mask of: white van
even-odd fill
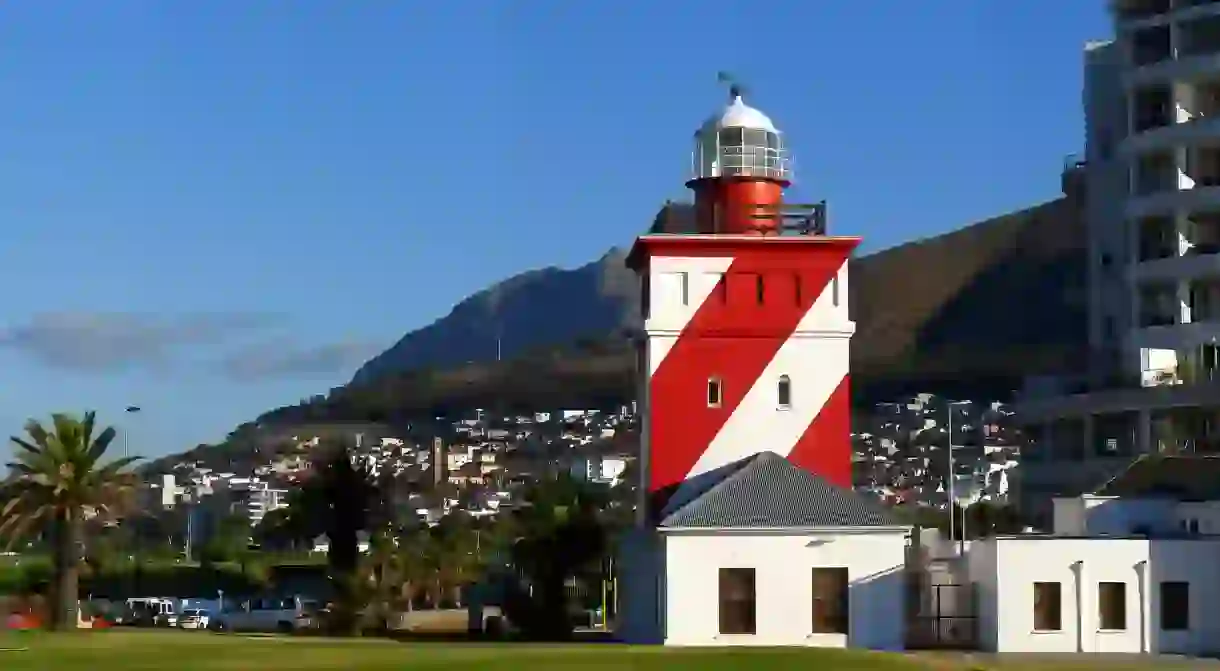
[[[225,631],[271,632],[289,633],[311,626],[319,608],[316,601],[295,596],[291,597],[252,598],[242,602],[235,607],[228,606],[213,614],[209,622],[210,628]]]

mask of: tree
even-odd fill
[[[332,445],[323,453],[316,468],[317,474],[308,486],[316,488],[311,496],[305,497],[314,505],[292,514],[317,515],[329,543],[328,556],[329,577],[336,597],[331,626],[337,634],[354,634],[359,622],[359,613],[365,604],[360,603],[361,588],[358,573],[360,567],[359,532],[371,529],[380,497],[371,473],[363,461],[357,464],[349,447],[341,443]]]
[[[208,563],[215,563],[241,560],[249,546],[251,538],[251,529],[247,518],[236,514],[229,514],[219,520],[216,525],[215,529],[206,543],[201,556],[202,560]]]
[[[6,501],[0,512],[0,537],[6,537],[11,546],[42,525],[50,526],[54,569],[54,603],[50,624],[57,629],[75,629],[78,613],[79,573],[84,542],[84,527],[87,516],[114,517],[128,504],[136,482],[128,468],[139,457],[127,457],[105,462],[104,458],[116,435],[114,427],[108,427],[95,435],[95,413],[91,411],[80,417],[62,413],[52,415],[50,429],[31,419],[25,426],[26,437],[11,437],[15,450],[15,460],[9,463],[11,478],[0,489],[0,500]]]
[[[565,585],[569,578],[580,579],[599,567],[608,544],[602,513],[609,499],[607,489],[564,477],[535,484],[524,495],[525,505],[510,519],[517,537],[510,552],[513,564],[528,584],[528,596],[519,593],[512,599],[514,614],[510,612],[508,618],[521,623],[527,634],[537,638],[566,638],[572,631]]]

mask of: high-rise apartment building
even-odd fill
[[[1114,0],[1109,4],[1116,32],[1112,41],[1087,44],[1084,57],[1085,155],[1065,167],[1064,188],[1077,191],[1085,210],[1089,244],[1089,341],[1092,354],[1079,379],[1038,385],[1040,393],[1026,395],[1017,412],[1037,446],[1028,453],[1020,478],[1023,497],[1044,499],[1051,494],[1070,494],[1094,487],[1142,453],[1220,450],[1220,160],[1220,0]]]

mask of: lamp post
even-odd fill
[[[123,446],[124,458],[128,458],[130,456],[129,451],[129,443],[128,438],[129,430],[129,426],[123,430]],[[125,413],[130,414],[135,414],[141,412],[141,408],[138,406],[131,405],[126,407]]]
[[[949,541],[955,540],[955,513],[956,501],[954,484],[955,476],[953,449],[953,426],[954,422],[953,413],[954,406],[969,405],[971,401],[950,401],[946,403],[948,446],[948,470],[946,487],[948,502],[948,510],[950,514],[949,527]],[[964,532],[961,539],[961,550],[964,551]],[[963,526],[965,521],[963,515]]]

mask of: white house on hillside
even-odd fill
[[[639,530],[623,549],[635,559],[627,564],[635,574],[620,577],[629,609],[618,635],[627,642],[685,646],[788,645],[901,650],[904,646],[904,566],[910,528],[893,520],[886,509],[871,500],[831,484],[774,453],[762,452],[716,472],[683,502],[672,503],[657,529]]]

